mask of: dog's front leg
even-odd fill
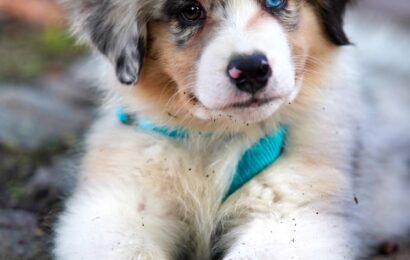
[[[260,260],[269,259],[285,260],[298,259],[304,260],[353,259],[358,259],[359,243],[353,232],[354,226],[351,216],[355,206],[353,194],[349,190],[347,178],[340,172],[326,167],[320,168],[294,162],[292,168],[286,167],[286,161],[282,161],[281,165],[257,178],[232,199],[233,213],[241,211],[242,220],[235,219],[236,223],[243,223],[232,230],[222,238],[222,244],[229,245],[224,258],[225,260],[234,259]]]
[[[274,260],[289,260],[293,259],[308,260],[327,260],[357,259],[352,248],[354,244],[348,230],[348,223],[339,216],[324,215],[320,216],[316,216],[307,212],[298,212],[296,218],[284,218],[280,220],[273,217],[257,218],[235,231],[242,234],[235,241],[224,260],[228,260],[233,259],[237,260],[241,259],[245,260],[262,260],[267,259]]]
[[[57,226],[54,253],[57,260],[77,260],[81,259],[88,260],[96,259],[107,260],[158,260],[175,259],[178,238],[181,231],[179,223],[172,211],[171,205],[144,187],[144,184],[131,178],[125,179],[120,176],[106,177],[100,175],[98,179],[82,181],[74,195],[67,203],[67,207]]]

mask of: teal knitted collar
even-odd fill
[[[262,138],[245,152],[238,163],[236,171],[231,182],[231,184],[225,195],[224,201],[225,200],[256,176],[279,159],[284,149],[287,132],[287,126],[281,126],[278,130]],[[135,125],[139,128],[157,133],[173,139],[180,140],[189,139],[189,134],[187,130],[179,128],[170,128],[156,125],[148,121],[139,119],[137,120],[125,112],[122,108],[118,108],[117,112],[117,116],[120,122],[127,125]]]

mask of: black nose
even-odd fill
[[[252,94],[254,94],[266,87],[268,81],[272,74],[272,71],[267,58],[264,54],[259,53],[251,55],[240,55],[233,58],[230,62],[228,66],[227,71],[229,77],[239,90]]]

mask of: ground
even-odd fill
[[[75,150],[81,142],[83,133],[92,121],[95,102],[98,98],[86,76],[87,54],[85,47],[74,47],[74,40],[68,37],[66,30],[54,24],[45,26],[33,23],[29,24],[0,13],[0,76],[0,260],[50,259],[49,250],[52,226],[55,214],[60,209],[61,199],[69,189],[67,174],[79,152]]]
[[[20,0],[0,0],[0,67],[0,260],[50,259],[49,250],[51,243],[52,226],[56,215],[61,209],[61,202],[70,189],[72,172],[77,159],[81,154],[81,141],[86,130],[95,116],[94,110],[99,95],[92,88],[93,82],[89,80],[87,73],[90,63],[87,50],[83,47],[74,47],[73,41],[55,21],[61,14],[52,7],[45,5],[52,0],[26,0],[22,6]],[[394,253],[390,256],[374,258],[378,260],[410,259],[410,255],[403,246],[396,252],[394,243],[384,247],[386,253]],[[410,88],[408,76],[392,74],[397,85],[402,85]],[[366,72],[370,75],[377,74],[380,70],[380,64],[366,63]],[[402,15],[404,9],[399,6],[406,1],[397,1],[398,5],[391,6],[389,13]],[[41,8],[27,8],[30,3],[40,3]],[[15,11],[6,14],[3,10],[10,10],[12,4]],[[408,27],[401,27],[401,32],[409,33]],[[363,1],[383,4],[383,1],[365,0]],[[36,12],[29,14],[27,12],[35,9]]]

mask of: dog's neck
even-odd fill
[[[250,180],[275,162],[282,154],[287,133],[287,126],[281,126],[275,131],[268,134],[256,142],[246,150],[238,162],[236,167],[236,171],[234,175],[229,188],[225,194],[224,200],[225,200],[238,190]],[[144,119],[138,118],[125,112],[121,107],[117,107],[117,119],[123,124],[133,126],[148,132],[161,135],[177,141],[181,141],[188,142],[192,134],[207,136],[211,137],[213,133],[193,133],[187,129],[158,125]]]

